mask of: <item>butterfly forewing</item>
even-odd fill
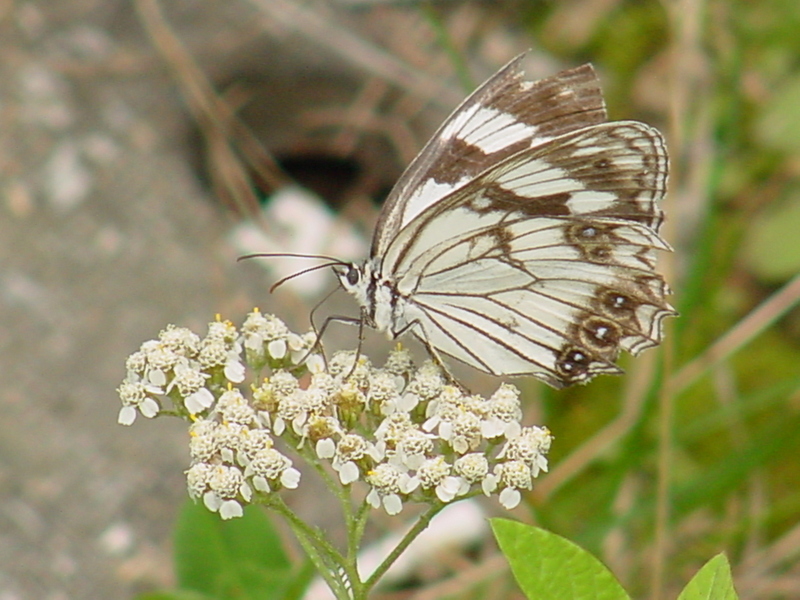
[[[657,202],[665,194],[667,170],[666,147],[658,130],[634,121],[598,125],[568,134],[516,154],[497,164],[427,209],[391,239],[384,254],[380,256],[385,272],[405,273],[410,269],[410,261],[420,262],[420,256],[435,254],[439,243],[446,247],[471,232],[506,224],[510,221],[532,221],[537,218],[564,217],[578,226],[602,218],[634,221],[646,225],[642,232],[660,250],[670,248],[656,235],[663,217]],[[597,242],[597,253],[606,246]],[[582,247],[590,247],[588,238]]]
[[[494,375],[533,375],[556,387],[586,381],[595,374],[620,372],[614,363],[621,349],[635,354],[660,342],[662,318],[675,313],[666,301],[667,285],[655,269],[657,252],[670,249],[657,233],[664,216],[658,205],[666,190],[668,163],[665,143],[659,131],[639,122],[605,122],[605,109],[595,73],[588,64],[535,83],[525,80],[517,58],[485,83],[453,113],[406,171],[391,194],[375,232],[371,255],[355,284],[340,276],[343,285],[360,299],[367,321],[395,337],[410,329],[437,357],[441,352]]]
[[[587,64],[538,81],[525,80],[522,55],[513,60],[478,88],[452,113],[401,176],[386,201],[373,238],[372,255],[381,255],[398,232],[420,213],[495,164],[516,153],[568,132],[606,121],[606,113],[599,82],[593,68]]]

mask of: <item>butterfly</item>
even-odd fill
[[[446,120],[397,181],[381,211],[366,261],[332,265],[342,287],[360,303],[362,323],[396,338],[408,332],[419,338],[440,365],[443,354],[496,376],[533,376],[556,388],[587,381],[598,373],[621,373],[615,361],[622,349],[634,355],[661,342],[663,317],[677,314],[665,300],[669,288],[656,269],[656,252],[671,250],[658,233],[664,215],[658,204],[667,191],[668,159],[664,137],[654,128],[637,121],[608,122],[599,81],[592,65],[586,64],[537,81],[526,80],[520,55],[483,83]]]

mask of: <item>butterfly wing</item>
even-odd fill
[[[521,64],[525,55],[520,55],[484,83],[455,110],[403,173],[384,204],[373,238],[371,256],[382,256],[398,233],[423,211],[463,186],[493,165],[521,151],[568,132],[606,121],[606,113],[599,82],[592,66],[587,64],[538,81],[526,80]]]
[[[387,245],[380,270],[395,283],[398,295],[406,300],[402,319],[395,323],[394,334],[409,327],[430,346],[484,371],[498,375],[534,375],[556,387],[587,380],[596,373],[620,371],[614,362],[621,348],[634,354],[661,341],[661,320],[674,312],[664,299],[668,287],[654,269],[656,251],[670,248],[657,234],[663,217],[657,203],[665,194],[668,165],[664,140],[657,130],[638,122],[618,122],[595,125],[566,133],[508,157],[418,214]]]

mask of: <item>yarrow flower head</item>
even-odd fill
[[[246,504],[268,501],[271,494],[298,487],[301,475],[288,455],[331,468],[338,486],[367,485],[367,503],[395,515],[409,502],[448,503],[477,494],[495,495],[505,508],[514,508],[540,471],[546,471],[551,435],[544,427],[522,427],[519,390],[504,383],[489,399],[467,394],[447,380],[439,367],[430,360],[416,369],[407,350],[397,346],[381,369],[354,352],[339,352],[324,361],[313,332],[302,335],[291,332],[280,319],[254,309],[239,330],[230,321],[215,320],[202,338],[187,329],[170,325],[126,360],[127,376],[117,389],[122,403],[118,421],[129,426],[137,417],[178,416],[188,420],[191,464],[186,472],[188,493],[225,519],[240,516]]]

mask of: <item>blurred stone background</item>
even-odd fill
[[[299,330],[308,327],[306,307],[289,292],[268,296],[270,278],[258,265],[235,262],[242,251],[230,238],[238,218],[217,200],[204,167],[211,159],[202,144],[201,128],[187,107],[199,101],[163,50],[177,39],[201,73],[220,85],[245,81],[244,103],[250,126],[268,146],[289,157],[311,157],[289,165],[299,173],[319,173],[319,156],[345,161],[338,174],[317,182],[337,203],[346,192],[357,200],[343,204],[353,218],[350,235],[370,226],[376,210],[370,199],[380,196],[423,143],[432,126],[464,95],[454,78],[434,79],[430,73],[451,71],[450,61],[442,54],[431,64],[428,49],[438,45],[431,27],[421,27],[418,10],[342,11],[341,39],[302,28],[315,25],[314,19],[299,18],[300,30],[287,26],[293,18],[282,2],[165,2],[112,0],[0,1],[0,297],[2,386],[0,404],[0,599],[122,598],[171,583],[170,537],[172,520],[186,495],[183,471],[187,467],[186,425],[165,418],[124,428],[115,424],[119,405],[115,389],[124,374],[124,359],[169,322],[202,332],[217,312],[238,322],[252,306],[283,313]],[[370,128],[371,109],[387,99],[399,106],[394,133]],[[485,46],[487,73],[521,50],[504,36]],[[451,11],[454,26],[469,35],[485,17],[473,6]],[[405,59],[366,51],[376,40],[408,48]],[[295,118],[302,105],[311,103],[329,110],[301,123]],[[359,129],[329,126],[346,118],[329,111],[356,106],[348,117]],[[400,102],[392,86],[400,82],[416,90]],[[402,68],[407,59],[424,73]],[[370,77],[383,68],[388,80]]]
[[[0,221],[0,297],[2,301],[2,430],[0,434],[0,598],[122,598],[171,578],[168,544],[170,523],[184,495],[185,434],[180,423],[159,420],[146,427],[123,429],[115,424],[115,386],[123,374],[125,356],[169,321],[197,327],[228,303],[233,257],[221,242],[226,223],[197,182],[186,159],[186,117],[168,72],[150,44],[129,1],[68,0],[57,2],[4,3],[0,11],[0,179],[3,217]]]
[[[796,368],[800,357],[800,210],[800,66],[800,5],[794,0],[731,3],[726,0],[491,0],[227,0],[0,0],[0,460],[0,600],[124,599],[172,585],[171,527],[186,497],[187,435],[183,421],[139,419],[129,428],[116,425],[125,358],[170,322],[202,333],[217,312],[238,324],[252,307],[281,315],[295,331],[306,331],[310,308],[335,284],[329,274],[309,274],[269,295],[270,284],[309,263],[235,260],[249,252],[314,252],[348,259],[363,256],[383,196],[448,112],[497,67],[530,47],[528,71],[534,78],[591,60],[599,71],[611,119],[641,119],[665,132],[672,162],[664,234],[676,250],[660,260],[680,312],[660,349],[620,361],[627,373],[555,393],[536,382],[522,382],[528,423],[545,423],[555,434],[550,470],[511,517],[538,523],[586,548],[605,562],[635,597],[674,597],[701,565],[717,552],[727,551],[741,597],[794,600],[800,587],[800,495],[796,494],[800,387]],[[488,537],[486,545],[433,561],[417,574],[418,588],[387,596],[512,598],[504,560]],[[332,527],[335,505],[320,499],[309,478],[287,500],[318,524]],[[326,348],[355,346],[356,331],[341,325],[326,333]],[[473,391],[488,392],[498,383],[455,369]],[[340,294],[325,304],[328,313],[355,314],[353,302]],[[379,362],[391,344],[367,331],[366,346]],[[376,511],[372,533],[400,525]],[[296,194],[289,181],[297,180],[326,202]]]

